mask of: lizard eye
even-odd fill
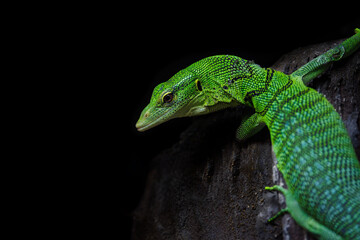
[[[162,98],[163,102],[165,103],[169,103],[173,100],[174,96],[173,93],[169,92],[170,93],[166,93]]]

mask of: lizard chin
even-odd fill
[[[143,132],[152,128],[159,125],[164,122],[168,120],[169,119],[165,120],[162,120],[160,117],[159,119],[149,122],[148,120],[147,122],[139,120],[136,124],[136,127],[139,132]]]
[[[152,128],[160,124],[162,123],[159,123],[153,122],[146,124],[144,124],[138,121],[136,124],[137,131],[142,132],[143,132]]]
[[[168,120],[169,119],[163,120],[162,118],[158,118],[153,121],[148,121],[145,119],[139,119],[137,123],[136,122],[136,127],[139,132],[143,132],[161,124],[162,123]]]
[[[170,109],[164,112],[160,113],[153,109],[147,109],[149,110],[143,112],[140,117],[136,124],[136,127],[139,132],[142,132],[148,130],[165,122],[169,120],[174,118],[173,114]]]
[[[136,127],[139,132],[142,132],[148,130],[172,119],[177,118],[194,116],[201,115],[205,114],[209,112],[209,108],[202,106],[195,106],[197,107],[185,108],[179,109],[178,111],[174,113],[170,109],[160,115],[152,113],[151,114],[152,110],[145,111],[147,112],[142,113],[137,123],[136,122]],[[151,115],[158,116],[157,118],[151,117]]]
[[[187,103],[183,104],[175,105],[170,108],[158,108],[150,105],[145,108],[142,113],[136,125],[137,130],[141,132],[145,131],[161,124],[172,119],[176,118],[196,116],[206,114],[210,112],[210,108],[204,104],[205,99],[200,94],[195,97],[191,99]]]

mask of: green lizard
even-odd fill
[[[243,104],[254,108],[256,113],[245,119],[237,131],[237,138],[243,140],[253,135],[266,125],[270,132],[273,150],[278,162],[277,166],[285,179],[288,189],[278,186],[266,187],[267,190],[277,190],[284,193],[287,207],[279,212],[273,219],[284,212],[289,212],[298,224],[314,234],[320,239],[360,239],[360,165],[345,127],[339,115],[325,97],[305,85],[326,70],[332,62],[342,59],[356,51],[360,45],[360,30],[356,29],[353,36],[301,67],[290,75],[268,68],[262,68],[256,64],[236,56],[222,55],[205,58],[180,71],[167,81],[158,85],[154,90],[149,104],[142,112],[136,126],[139,131],[144,131],[174,118],[200,115]]]

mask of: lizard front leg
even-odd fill
[[[358,49],[360,45],[360,29],[356,28],[355,31],[356,34],[349,38],[344,41],[335,47],[322,54],[301,67],[297,70],[291,74],[292,77],[299,78],[303,81],[306,86],[312,79],[313,79],[325,72],[329,68],[331,63],[335,61],[338,61],[350,55]]]
[[[236,137],[238,141],[243,141],[254,135],[260,131],[265,125],[265,121],[264,123],[262,116],[256,113],[253,114],[253,115],[245,117],[241,124],[238,128],[236,133]]]

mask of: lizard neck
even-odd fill
[[[216,101],[223,102],[229,102],[234,100],[239,103],[253,106],[252,98],[262,93],[267,90],[269,80],[273,76],[267,75],[269,71],[252,62],[236,56],[226,55],[219,55],[206,58],[190,66],[189,70],[199,76],[205,92],[212,98],[216,98]]]
[[[264,111],[277,95],[277,90],[287,84],[289,80],[289,76],[269,68],[263,68],[253,62],[235,56],[227,55],[219,55],[203,59],[189,66],[188,70],[197,76],[202,86],[202,91],[205,96],[206,100],[204,100],[206,107],[219,106],[223,108],[240,104],[244,104],[254,108],[258,112]]]
[[[254,107],[256,112],[263,116],[264,116],[273,104],[275,102],[276,102],[279,95],[281,93],[292,86],[294,82],[294,80],[290,78],[290,76],[278,71],[268,68],[266,68],[261,76],[257,78],[254,86],[254,80],[247,83],[245,83],[249,86],[246,90],[244,97],[244,101],[250,103],[252,107]]]

